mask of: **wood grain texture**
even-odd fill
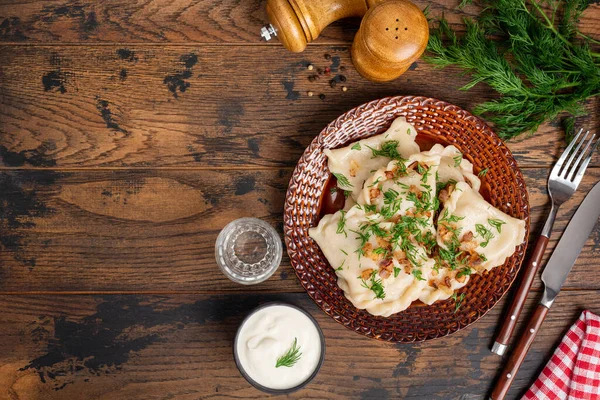
[[[104,291],[197,292],[210,293],[244,291],[250,289],[231,282],[219,272],[214,259],[214,244],[219,231],[233,219],[250,216],[261,218],[272,224],[282,236],[281,218],[285,193],[291,174],[291,169],[250,171],[232,170],[169,171],[3,171],[0,175],[0,210],[5,216],[1,223],[0,292],[38,291]],[[596,230],[584,248],[566,284],[567,289],[600,289],[600,274],[595,261],[600,254],[600,230]],[[549,206],[545,188],[547,169],[524,169],[526,183],[530,190],[530,197],[533,235],[540,230]],[[594,167],[586,175],[578,192],[561,209],[546,257],[556,245],[560,233],[585,194],[600,177],[600,169]],[[251,291],[302,291],[285,253],[280,270],[265,283],[252,287]],[[540,283],[537,277],[533,286],[539,289]]]
[[[52,43],[89,43],[112,42],[169,43],[189,42],[208,43],[260,43],[259,29],[268,22],[265,10],[265,0],[226,0],[217,2],[204,0],[192,3],[184,0],[167,0],[143,2],[130,2],[126,0],[118,0],[107,2],[60,0],[43,1],[35,0],[26,2],[11,0],[0,1],[0,42]],[[462,17],[477,15],[481,8],[476,5],[468,6],[462,11],[457,9],[458,1],[420,1],[414,1],[420,9],[430,6],[430,15],[437,17],[444,14],[455,28],[460,30],[464,28]],[[315,44],[335,44],[351,42],[359,24],[358,18],[333,23],[324,30]],[[599,6],[595,4],[582,16],[579,29],[590,34],[600,34],[600,18],[596,12]]]
[[[468,81],[455,69],[436,71],[420,60],[401,78],[389,84],[373,84],[361,78],[350,64],[349,46],[360,22],[356,19],[335,22],[303,54],[291,54],[278,43],[260,44],[259,29],[266,21],[263,0],[186,1],[182,0],[97,2],[89,0],[0,0],[0,294],[0,399],[132,399],[265,398],[243,380],[234,366],[231,346],[235,331],[243,316],[260,303],[281,299],[304,307],[315,316],[325,332],[328,350],[324,367],[314,382],[289,398],[366,399],[481,399],[491,388],[503,360],[489,352],[505,300],[474,325],[450,337],[428,343],[394,346],[367,339],[346,329],[321,312],[300,287],[285,254],[280,269],[271,279],[257,286],[243,288],[227,280],[214,264],[214,242],[220,229],[231,220],[245,216],[259,216],[280,230],[284,195],[293,168],[307,145],[328,123],[352,107],[380,97],[403,94],[436,97],[468,109],[494,95],[481,84],[468,93],[455,90]],[[564,332],[586,306],[598,314],[600,229],[590,238],[511,388],[509,398],[516,398],[529,386]],[[508,143],[526,176],[532,207],[532,233],[539,232],[549,207],[545,186],[548,170],[564,145],[560,126],[555,123],[544,125],[538,135]],[[446,15],[455,29],[463,30],[462,16],[479,13],[477,5],[456,11],[457,0],[416,1],[420,9],[430,4],[432,16]],[[600,177],[600,168],[591,168],[575,196],[562,207],[555,230],[561,232],[584,195]],[[594,3],[579,24],[585,33],[600,37],[600,5]],[[587,105],[590,115],[577,123],[596,131],[600,128],[597,99]],[[333,68],[333,75],[310,83],[306,64]],[[537,276],[522,319],[530,317],[541,284]],[[330,87],[329,80],[343,73],[349,92]],[[558,240],[555,233],[548,247],[553,250]],[[151,292],[165,295],[129,294],[123,292]],[[103,295],[77,295],[94,290]],[[591,164],[600,167],[598,155]]]
[[[232,343],[237,327],[245,315],[259,304],[275,300],[290,302],[309,310],[326,333],[326,360],[314,382],[289,398],[368,399],[481,399],[490,390],[503,360],[488,350],[501,307],[497,307],[475,324],[451,336],[426,343],[391,345],[363,337],[343,327],[321,312],[305,294],[253,295],[192,296],[0,296],[0,339],[3,344],[0,354],[0,398],[31,400],[77,398],[85,393],[85,399],[131,399],[266,398],[264,394],[251,387],[236,370],[232,355]],[[577,293],[565,292],[559,296],[512,386],[508,399],[514,399],[530,385],[564,333],[586,306],[599,313],[597,301],[599,291],[582,291]],[[535,302],[531,299],[527,305],[530,310]]]
[[[418,62],[413,69],[392,83],[374,84],[365,80],[351,66],[348,47],[310,48],[299,56],[279,47],[223,46],[92,46],[88,47],[32,46],[0,46],[0,160],[5,167],[72,168],[124,167],[131,168],[166,167],[293,167],[306,147],[325,126],[344,112],[367,101],[391,95],[421,95],[451,102],[467,109],[494,96],[489,88],[479,85],[469,92],[455,90],[467,82],[456,69],[436,70],[424,62]],[[521,166],[550,166],[563,148],[563,133],[558,123],[545,124],[538,134],[507,143]],[[589,103],[590,116],[578,122],[592,131],[600,126],[600,116],[596,112],[600,99]],[[305,68],[309,62],[320,68],[331,66],[332,75],[311,83],[307,78],[314,73]],[[340,81],[333,89],[328,82],[340,73],[346,77],[347,92],[342,92]],[[600,157],[596,155],[591,165],[600,166]],[[326,52],[333,57],[330,61],[323,59]],[[309,90],[314,92],[313,98],[306,95]],[[335,70],[344,65],[346,71]]]

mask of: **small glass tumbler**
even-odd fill
[[[241,218],[231,222],[219,233],[215,247],[215,254],[217,263],[224,274],[233,281],[245,285],[257,284],[266,280],[277,270],[282,258],[282,245],[281,240],[275,229],[267,223],[257,218]]]

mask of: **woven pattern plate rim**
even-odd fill
[[[390,342],[408,342],[423,341],[443,337],[463,329],[485,315],[507,292],[516,276],[525,255],[527,239],[503,265],[483,275],[473,277],[463,290],[465,297],[457,311],[454,300],[439,301],[430,306],[414,305],[404,311],[387,318],[377,317],[354,307],[337,285],[337,277],[316,243],[308,235],[308,229],[318,223],[321,196],[330,176],[323,149],[343,147],[354,141],[384,132],[395,118],[403,116],[422,134],[427,135],[442,144],[454,144],[474,166],[475,171],[489,168],[481,183],[490,193],[490,202],[508,214],[526,221],[526,240],[529,234],[529,201],[524,179],[510,151],[492,130],[483,121],[457,106],[436,99],[416,96],[395,96],[372,101],[361,105],[343,114],[331,123],[313,140],[300,159],[291,178],[284,207],[284,237],[290,261],[300,282],[308,294],[323,311],[344,326],[368,337]]]

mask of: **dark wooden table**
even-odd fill
[[[281,231],[284,196],[294,164],[315,135],[338,115],[366,101],[390,95],[412,94],[436,97],[469,109],[494,94],[481,84],[468,93],[455,90],[467,81],[456,69],[440,71],[421,61],[393,83],[375,84],[362,79],[352,67],[348,48],[359,21],[336,23],[302,54],[292,54],[275,42],[261,43],[257,32],[266,20],[263,0],[133,2],[124,0],[97,2],[86,0],[19,1],[1,0],[0,13],[0,399],[131,399],[264,398],[239,375],[232,358],[232,338],[242,317],[258,303],[281,299],[304,307],[315,316],[326,334],[327,358],[319,375],[307,388],[289,397],[305,398],[422,399],[482,398],[492,385],[503,360],[488,352],[505,300],[470,328],[436,341],[396,346],[369,340],[337,324],[316,307],[299,284],[285,255],[279,271],[264,284],[246,288],[231,282],[220,273],[214,261],[214,243],[219,230],[232,219],[251,215],[265,220]],[[515,382],[509,397],[516,398],[535,378],[564,333],[585,307],[600,313],[600,234],[597,230],[584,249]],[[559,124],[547,124],[537,135],[508,143],[527,180],[532,210],[532,233],[538,232],[549,207],[545,184],[549,169],[565,144]],[[345,67],[347,92],[329,86],[326,79],[309,83],[306,64],[324,67],[336,62]],[[596,156],[577,194],[562,208],[556,230],[564,226],[591,185],[600,179],[600,159]],[[433,17],[445,12],[457,29],[463,26],[455,1],[437,1],[430,4]],[[583,32],[600,35],[600,6],[595,5],[581,18]],[[594,114],[578,122],[598,132],[599,118]],[[541,290],[536,278],[525,319]],[[588,104],[590,113],[597,114],[599,101]],[[464,12],[472,15],[479,10],[471,5]],[[550,241],[550,250],[556,245],[558,233]]]

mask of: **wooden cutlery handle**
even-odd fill
[[[548,312],[548,308],[539,303],[524,333],[520,338],[516,347],[507,362],[491,395],[491,399],[496,400],[502,400],[506,395],[518,370],[525,358]]]
[[[514,296],[511,304],[501,324],[501,328],[495,342],[503,346],[507,346],[525,302],[533,281],[538,271],[549,240],[546,236],[540,235],[536,243],[532,254],[526,266],[521,279],[520,284]],[[497,352],[497,354],[502,355],[503,351]],[[507,347],[501,347],[502,350]]]

